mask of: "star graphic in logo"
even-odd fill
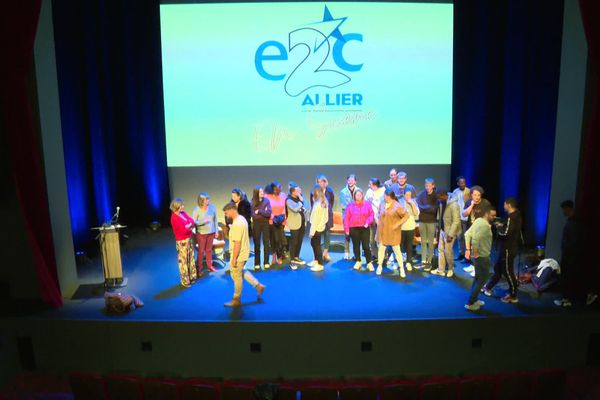
[[[333,37],[340,41],[344,42],[345,40],[342,34],[338,28],[346,21],[347,17],[338,18],[334,18],[326,5],[325,6],[324,11],[323,20],[310,25],[319,25],[319,31],[323,33],[327,37],[318,44],[315,41],[315,46],[314,51],[318,50],[329,38],[329,37]]]

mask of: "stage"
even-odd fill
[[[229,276],[221,266],[216,273],[206,273],[189,289],[180,288],[174,240],[170,229],[166,228],[156,233],[142,230],[129,232],[130,238],[122,246],[124,274],[128,279],[128,286],[121,292],[136,294],[144,301],[145,306],[124,316],[111,316],[104,313],[103,290],[97,284],[102,281],[101,265],[96,257],[79,267],[80,286],[73,299],[66,300],[64,308],[43,313],[37,316],[45,318],[96,320],[167,321],[191,321],[214,322],[239,321],[266,322],[345,321],[376,321],[514,317],[569,313],[552,304],[559,294],[549,293],[538,296],[530,285],[520,287],[520,304],[512,305],[500,302],[506,285],[501,282],[493,298],[485,298],[486,306],[478,312],[468,312],[463,308],[472,279],[461,268],[467,264],[457,263],[456,274],[453,278],[440,277],[421,271],[408,272],[405,280],[399,277],[398,272],[385,269],[381,277],[365,271],[357,272],[352,269],[354,262],[343,260],[342,253],[332,252],[332,259],[323,272],[312,272],[305,266],[294,272],[286,265],[252,273],[267,287],[262,300],[257,300],[255,290],[245,282],[241,308],[233,309],[223,307],[223,303],[231,299],[233,284]],[[312,260],[312,250],[306,237],[301,255],[306,262]],[[254,266],[251,257],[246,266]]]

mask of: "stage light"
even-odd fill
[[[152,232],[158,232],[161,228],[162,226],[160,222],[156,221],[152,221],[151,223],[150,221],[149,227]]]

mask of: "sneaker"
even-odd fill
[[[465,304],[464,308],[469,311],[478,311],[481,307],[478,302],[476,302],[470,305],[468,304]]]
[[[470,272],[469,275],[474,278],[475,276],[475,271],[474,270]]]
[[[366,267],[367,267],[368,271],[370,272],[374,272],[375,270],[374,266],[373,266],[372,262],[369,262]]]
[[[572,306],[571,300],[564,298],[563,299],[555,300],[554,303],[556,306],[563,307],[568,307]]]
[[[453,270],[449,270],[446,275],[447,278],[452,278],[454,276],[454,272]]]
[[[313,260],[307,264],[307,266],[312,267],[318,264],[319,263],[315,260]]]
[[[407,262],[405,267],[408,272],[411,272],[413,268],[412,267],[411,263],[409,262],[408,264]]]
[[[297,257],[295,258],[294,259],[294,263],[298,265],[302,265],[306,264],[306,262]]]
[[[596,293],[590,293],[587,295],[586,304],[587,306],[591,305],[597,300],[598,296]]]
[[[349,260],[350,258],[349,254],[350,253],[346,252],[344,254],[344,260]]]
[[[405,271],[403,267],[400,267],[399,272],[400,277],[402,278],[406,278],[406,276]]]
[[[314,272],[319,272],[324,270],[324,266],[317,263],[318,264],[314,264],[316,265],[311,266],[310,270]]]
[[[394,271],[395,271],[399,268],[398,267],[397,263],[393,262],[389,262],[391,263],[388,263],[388,268]]]
[[[295,271],[296,269],[297,271],[298,267],[293,261],[291,264],[290,262],[290,268]]]
[[[261,269],[260,266],[261,265],[254,265],[254,269],[255,271],[259,271]]]
[[[427,263],[427,265],[426,263],[423,269],[425,272],[429,272],[433,269],[432,268],[431,264]]]
[[[477,300],[475,303],[479,305],[479,307],[483,307],[485,304],[485,302],[481,300]]]
[[[517,298],[512,296],[508,294],[501,298],[501,300],[502,302],[507,303],[515,304],[519,302]]]
[[[469,265],[469,266],[463,268],[464,271],[467,272],[474,272],[475,270],[475,269],[473,265]]]
[[[359,261],[355,263],[353,269],[358,271],[359,270],[362,268],[362,265],[360,261]]]
[[[425,264],[421,264],[419,265],[415,265],[413,268],[416,270],[420,270],[424,268],[425,266]]]
[[[378,266],[376,270],[376,275],[381,275],[382,273],[382,267],[380,266]]]
[[[434,269],[429,272],[434,275],[443,276],[445,277],[446,275],[445,273],[437,269]]]
[[[481,291],[485,296],[490,297],[492,296],[492,291],[485,288],[482,288]]]
[[[264,270],[268,270],[270,268],[270,264],[264,264],[263,266]]]

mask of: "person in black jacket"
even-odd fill
[[[269,262],[270,246],[270,228],[269,223],[272,211],[270,202],[264,195],[264,189],[260,186],[256,186],[253,192],[252,203],[252,227],[254,246],[254,270],[260,270],[261,260],[260,254],[261,244],[261,237],[262,235],[263,251],[264,256],[263,258],[264,264],[263,268],[266,270],[270,268]]]
[[[483,288],[484,292],[487,296],[491,296],[493,288],[503,276],[507,279],[509,286],[509,291],[501,300],[506,303],[518,303],[517,293],[518,281],[515,275],[514,268],[514,261],[518,253],[522,238],[521,230],[522,226],[522,219],[516,198],[507,198],[504,203],[504,209],[508,216],[506,223],[495,223],[499,245],[498,258],[494,267],[494,273]]]
[[[416,202],[420,210],[419,219],[419,230],[421,238],[421,255],[422,261],[421,266],[416,266],[417,269],[423,268],[428,273],[432,268],[431,264],[434,252],[434,242],[437,226],[437,220],[439,205],[439,195],[435,188],[435,181],[430,177],[425,180],[425,189],[417,195]]]
[[[246,195],[242,190],[238,188],[234,188],[231,193],[231,197],[232,201],[237,207],[238,213],[243,216],[246,220],[248,224],[249,234],[252,235],[252,210],[251,204],[248,199]],[[231,221],[227,224],[230,225]]]

